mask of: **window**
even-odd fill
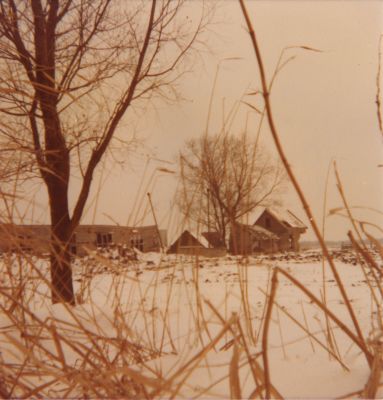
[[[130,240],[131,247],[134,247],[143,252],[144,246],[143,238],[136,236],[135,236]]]
[[[18,235],[18,237],[19,249],[22,251],[32,251],[32,248],[30,247],[31,243],[31,239],[32,239],[30,235]]]
[[[97,236],[96,241],[97,247],[106,247],[112,243],[112,233],[97,233],[96,236]]]

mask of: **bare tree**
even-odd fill
[[[80,222],[96,168],[112,142],[120,133],[118,129],[132,104],[143,106],[157,97],[172,101],[178,97],[173,82],[187,70],[181,66],[198,43],[197,37],[204,29],[206,14],[201,11],[201,19],[193,21],[183,9],[188,6],[181,0],[160,0],[127,2],[122,0],[1,0],[0,5],[0,89],[1,141],[34,159],[35,169],[46,186],[49,199],[51,223],[51,273],[53,302],[74,302],[69,246],[74,230]],[[69,205],[68,193],[73,176],[81,179],[81,186],[72,210]]]
[[[180,155],[181,187],[177,197],[179,206],[183,214],[187,217],[206,227],[210,231],[218,232],[222,243],[226,243],[228,226],[251,213],[257,206],[268,205],[278,201],[278,196],[283,189],[285,180],[285,175],[282,168],[272,160],[266,150],[256,142],[251,142],[245,134],[238,136],[226,135],[205,136],[189,141]]]

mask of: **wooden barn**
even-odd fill
[[[289,210],[265,208],[256,220],[253,226],[261,226],[279,237],[279,239],[277,243],[278,251],[299,251],[299,240],[301,235],[306,232],[307,226],[296,216]]]

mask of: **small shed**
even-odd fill
[[[248,225],[237,223],[231,229],[229,245],[231,254],[239,254],[246,255],[263,252],[266,253],[271,253],[278,250],[278,245],[279,237],[270,231],[260,226],[254,225]]]
[[[168,254],[188,254],[193,255],[200,254],[202,249],[207,248],[206,238],[204,243],[200,243],[204,240],[199,239],[188,230],[184,230],[178,238],[172,244],[167,251]]]
[[[209,246],[209,242],[203,234],[199,235],[198,233],[192,233],[188,230],[184,230],[181,234],[173,243],[168,249],[166,253],[171,254],[197,255],[207,257],[217,257],[222,256],[226,254],[226,248],[217,248]]]

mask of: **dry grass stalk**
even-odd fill
[[[233,354],[230,362],[229,371],[230,393],[231,399],[240,399],[242,398],[240,382],[239,373],[239,361],[240,355],[237,340],[235,335],[234,337]]]
[[[373,345],[374,351],[374,358],[369,378],[363,390],[362,394],[362,398],[375,399],[379,386],[381,383],[383,367],[383,340],[377,339]]]
[[[331,349],[334,354],[335,352],[340,360],[342,358],[341,357],[338,344],[331,325],[331,322],[327,314],[324,314],[326,319],[326,340],[330,349]],[[321,298],[325,306],[326,305],[327,307],[327,303],[324,299],[324,292],[323,294],[321,290],[320,295],[321,293]]]
[[[277,270],[275,269],[272,276],[271,280],[271,284],[270,295],[268,298],[267,307],[264,324],[262,336],[262,354],[264,370],[265,382],[265,395],[268,400],[270,397],[270,371],[268,359],[268,333],[272,310],[274,304],[277,287],[278,282],[277,275]]]
[[[304,319],[304,323],[305,325],[306,331],[310,331],[306,315],[302,299],[300,302],[302,313]],[[309,335],[309,339],[311,347],[314,353],[315,353],[315,347],[314,347],[311,335]],[[278,307],[277,310],[279,309]]]
[[[327,172],[326,176],[324,196],[323,200],[322,219],[322,237],[325,238],[326,217],[327,211],[328,184],[330,175],[331,167],[331,161],[330,161]],[[326,322],[326,339],[330,348],[336,353],[338,347],[335,338],[331,329],[331,325],[327,314],[324,313]],[[327,307],[327,295],[326,272],[326,267],[325,258],[322,252],[321,260],[322,266],[322,287],[323,293],[321,293],[322,300]]]
[[[362,244],[365,248],[365,246],[361,233],[358,228],[355,220],[353,216],[347,200],[341,180],[339,174],[336,162],[334,160],[334,168],[336,180],[336,184],[337,188],[342,200],[345,209],[347,213],[348,218],[352,225],[354,230],[357,235],[359,240]]]
[[[253,344],[257,343],[256,342],[255,331],[252,323],[253,319],[251,314],[251,310],[249,297],[248,284],[248,271],[249,261],[247,257],[241,262],[237,262],[237,269],[238,273],[239,285],[241,296],[244,313],[244,318],[246,323],[247,333],[251,339]]]
[[[282,348],[284,359],[287,359],[287,355],[285,345],[283,336],[283,332],[281,322],[279,311],[279,308],[276,309],[277,313],[277,319],[279,334]]]
[[[261,317],[261,321],[256,338],[256,343],[257,343],[262,331],[263,325],[265,320],[265,316],[267,307],[267,302],[265,302],[263,306],[262,314]],[[272,272],[271,267],[268,271],[268,275],[266,291],[267,293],[269,290],[269,288],[271,284],[271,276]]]

